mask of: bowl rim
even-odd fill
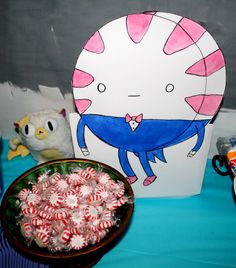
[[[123,175],[117,170],[109,165],[102,162],[89,159],[79,158],[67,158],[61,159],[53,160],[40,164],[31,168],[23,173],[14,180],[10,185],[6,191],[2,199],[1,208],[1,221],[2,227],[10,244],[20,252],[28,256],[33,257],[39,257],[41,260],[44,259],[50,260],[74,258],[79,258],[91,253],[97,253],[106,249],[121,236],[128,227],[134,210],[134,202],[128,204],[127,216],[122,220],[122,224],[123,228],[117,228],[115,232],[112,232],[111,236],[106,236],[98,243],[82,249],[77,251],[59,252],[51,253],[46,251],[44,252],[39,250],[32,252],[31,248],[16,239],[7,228],[7,218],[4,212],[6,207],[8,198],[16,185],[25,177],[31,173],[36,171],[44,167],[49,166],[53,164],[58,164],[63,162],[72,163],[83,163],[95,165],[99,165],[115,174],[116,176],[124,182],[128,196],[131,196],[134,200],[134,194],[133,190],[131,186]]]

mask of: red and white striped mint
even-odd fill
[[[70,230],[71,234],[81,234],[82,232],[81,228],[79,227],[71,227]]]
[[[41,191],[40,190],[38,183],[37,185],[35,184],[33,185],[32,186],[32,192],[36,194],[37,194]]]
[[[125,187],[120,187],[120,189],[119,189],[115,191],[114,190],[114,195],[118,198],[122,197],[124,195],[125,191]]]
[[[76,208],[79,206],[79,199],[76,194],[68,194],[70,195],[66,196],[64,202],[66,207],[67,207],[71,209]]]
[[[119,208],[121,206],[128,202],[128,198],[125,196],[123,196],[117,200],[117,204]]]
[[[88,203],[92,205],[98,205],[102,204],[103,200],[104,199],[100,196],[102,195],[96,194],[90,194],[87,199]]]
[[[69,220],[67,219],[63,219],[57,220],[55,219],[51,221],[51,225],[52,235],[54,236],[58,236],[58,234],[62,232],[65,228],[69,228],[70,224]]]
[[[86,246],[87,244],[84,236],[80,234],[76,234],[72,235],[72,236],[70,240],[70,247],[73,249],[78,250]]]
[[[45,212],[52,213],[55,211],[55,210],[56,209],[51,206],[47,204],[46,204],[43,209]]]
[[[110,174],[108,174],[104,172],[102,172],[97,178],[98,182],[104,185],[106,185],[111,179],[109,175]]]
[[[63,200],[62,195],[62,194],[58,192],[55,192],[51,194],[49,198],[49,201],[50,205],[54,206],[52,207],[57,207],[61,206]]]
[[[109,199],[108,201],[107,199],[106,206],[107,209],[112,211],[117,209],[118,208],[117,199],[113,197]]]
[[[50,186],[50,182],[48,181],[42,181],[44,182],[40,183],[40,187],[42,190],[43,191],[44,191]]]
[[[67,240],[69,240],[71,236],[71,232],[70,232],[69,228],[65,228],[59,236],[59,242],[65,243],[69,241]]]
[[[100,230],[98,229],[97,231],[93,233],[93,232],[88,234],[86,237],[88,242],[92,244],[95,244],[100,242],[107,234],[109,232],[108,229],[100,229]]]
[[[90,180],[92,177],[92,175],[88,172],[85,170],[81,169],[79,172],[79,175],[86,180]]]
[[[95,232],[91,232],[87,234],[86,237],[86,241],[89,241],[87,242],[93,245],[100,242],[101,239],[98,232],[94,233]]]
[[[32,219],[31,218],[31,223],[34,227],[35,226],[45,225],[46,223],[45,219],[39,218],[40,217],[36,217]]]
[[[55,185],[57,190],[61,192],[63,192],[67,190],[69,186],[67,182],[65,181],[67,180],[61,179],[59,180],[55,183]]]
[[[23,189],[19,192],[18,196],[21,201],[25,201],[27,197],[31,192],[29,189]]]
[[[44,225],[40,226],[42,225],[36,227],[35,232],[42,233],[49,237],[50,236],[50,232],[51,226],[50,224],[46,224]]]
[[[111,220],[105,220],[107,221],[103,221],[99,223],[99,228],[102,229],[107,229],[113,226],[114,224],[115,223]]]
[[[66,226],[68,226],[69,222],[68,219],[59,219],[61,220],[57,220],[56,224],[63,228]]]
[[[43,248],[48,246],[49,242],[49,235],[48,237],[45,233],[37,232],[36,232],[34,236],[34,240],[39,247]]]
[[[64,208],[59,208],[61,209],[56,209],[53,215],[53,216],[56,220],[65,219],[68,217],[68,213],[67,212]]]
[[[87,171],[91,176],[91,178],[95,178],[97,174],[96,170],[92,167],[87,167],[86,169],[86,173]]]
[[[24,208],[22,211],[23,216],[32,217],[34,217],[38,215],[38,211],[33,207],[26,207],[28,208]]]
[[[78,226],[80,226],[84,224],[86,220],[85,221],[85,217],[83,213],[79,212],[73,212],[70,217],[71,221],[72,221],[73,225]]]
[[[69,195],[74,194],[78,193],[76,192],[78,191],[74,188],[68,188],[66,189],[68,190],[64,191],[63,196],[66,197]]]
[[[52,221],[52,215],[46,212],[47,211],[40,210],[38,213],[38,215],[42,218],[50,221],[51,219]]]
[[[52,184],[54,184],[61,179],[61,174],[57,172],[55,173],[50,176],[50,180]]]
[[[111,180],[106,184],[106,186],[110,191],[114,191],[119,189],[120,187],[119,186],[115,181]]]
[[[68,175],[67,180],[68,183],[73,185],[77,185],[81,184],[81,176],[77,173],[72,173]]]
[[[101,215],[101,219],[104,220],[111,220],[113,216],[113,212],[110,210],[107,209],[103,211]]]
[[[20,225],[20,229],[21,233],[24,237],[28,239],[32,237],[33,233],[33,229],[29,223],[25,222],[21,222]]]
[[[87,220],[92,221],[96,220],[99,217],[99,213],[97,209],[95,209],[97,208],[91,205],[88,205],[85,209],[85,216]]]
[[[37,194],[33,193],[31,193],[27,196],[26,201],[26,203],[30,206],[34,206],[38,205],[41,201],[41,197]]]
[[[105,186],[101,184],[98,183],[98,185],[97,183],[94,189],[94,193],[100,192],[106,190]]]
[[[55,186],[49,188],[49,192],[47,193],[51,194],[57,192],[57,190]]]
[[[87,225],[87,230],[90,231],[95,232],[93,233],[97,232],[98,228],[98,225],[94,225],[93,222],[89,222]]]
[[[93,192],[93,187],[92,187],[88,185],[83,185],[79,186],[78,190],[81,197],[85,197],[89,195]]]
[[[41,182],[45,181],[49,179],[49,177],[48,173],[44,173],[40,175],[39,175],[37,179],[37,182]]]
[[[109,193],[105,188],[103,185],[101,188],[100,186],[98,190],[98,188],[96,189],[96,193],[101,196],[103,200],[105,200],[109,197]]]
[[[106,236],[109,231],[109,229],[100,229],[102,230],[98,230],[98,234],[100,238],[101,239],[102,239]]]

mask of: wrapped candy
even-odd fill
[[[105,237],[111,227],[118,225],[119,220],[116,214],[116,209],[128,202],[130,202],[129,198],[125,195],[125,187],[123,181],[115,181],[110,178],[109,174],[91,167],[84,168],[86,169],[78,168],[74,169],[68,174],[61,174],[57,172],[51,174],[48,172],[39,175],[36,183],[32,185],[31,189],[23,189],[19,192],[18,197],[20,201],[21,214],[19,222],[21,232],[28,244],[33,241],[40,247],[45,247],[52,252],[74,250],[79,250],[91,244],[95,244]]]

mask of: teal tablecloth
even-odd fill
[[[211,160],[208,160],[206,170],[202,191],[200,195],[184,198],[164,198],[146,199],[140,198],[135,200],[135,209],[130,228],[120,242],[109,252],[105,255],[95,267],[100,268],[121,268],[132,267],[139,268],[156,267],[160,268],[165,267],[197,268],[226,267],[236,267],[236,206],[232,189],[232,180],[228,177],[222,177],[214,171],[211,164]],[[36,164],[36,162],[29,156],[25,158],[18,157],[11,161],[6,161],[6,156],[8,148],[7,141],[4,141],[1,159],[2,171],[5,190],[17,176]]]

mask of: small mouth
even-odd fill
[[[128,97],[140,97],[140,95],[138,94],[132,94],[128,95]]]

